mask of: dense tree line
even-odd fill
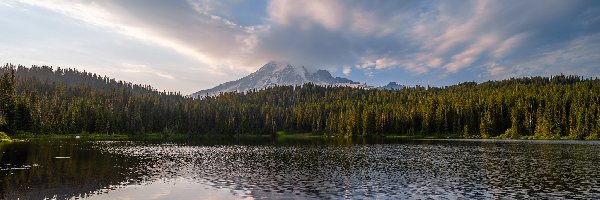
[[[218,96],[193,99],[172,92],[158,91],[147,85],[138,85],[112,79],[87,72],[43,66],[24,67],[7,64],[0,71],[0,129],[9,132],[25,131],[40,134],[54,133],[59,134],[88,132],[111,134],[115,133],[140,134],[155,132],[177,132],[191,134],[272,134],[281,130],[291,133],[306,133],[348,136],[361,135],[450,135],[468,138],[488,138],[493,137],[516,138],[527,136],[538,138],[597,139],[600,135],[600,82],[597,78],[587,79],[577,76],[528,77],[480,83],[468,82],[442,88],[417,86],[399,90],[384,90],[343,87],[327,87],[310,84],[302,86],[278,86],[263,90],[243,93],[225,93]]]

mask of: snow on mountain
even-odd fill
[[[379,87],[376,89],[389,90],[398,90],[403,89],[407,86],[397,84],[396,82],[391,82],[387,84],[387,85]]]
[[[357,87],[366,87],[366,85],[345,78],[333,77],[327,70],[310,70],[303,66],[294,66],[288,63],[280,62],[269,62],[257,71],[247,76],[235,81],[232,81],[221,84],[213,88],[199,91],[190,95],[195,98],[200,97],[217,95],[223,92],[245,92],[254,89],[262,89],[278,85],[302,85],[309,82],[319,85],[333,85]]]

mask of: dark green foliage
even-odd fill
[[[5,73],[3,73],[0,79],[0,119],[0,124],[2,131],[10,130],[15,128],[16,119],[16,102],[15,83],[15,79],[14,70],[10,69]]]
[[[24,101],[18,101],[16,105],[15,112],[15,124],[14,129],[24,131],[29,131],[33,124],[33,122],[31,116],[31,111],[28,105],[26,105],[26,101],[22,100]]]
[[[23,130],[38,133],[68,134],[85,132],[110,134],[119,133],[135,134],[167,132],[172,133],[203,134],[257,134],[274,135],[278,132],[323,134],[343,136],[364,135],[461,135],[466,138],[490,138],[494,137],[517,138],[528,136],[541,139],[567,138],[576,139],[597,139],[600,132],[600,80],[569,76],[518,78],[500,81],[490,81],[480,84],[469,82],[441,88],[417,86],[395,91],[341,87],[326,87],[309,84],[302,86],[279,86],[263,90],[244,93],[225,93],[218,96],[194,99],[170,92],[160,92],[146,85],[136,85],[76,70],[34,66],[29,68],[6,65],[2,70],[0,106],[5,131]]]

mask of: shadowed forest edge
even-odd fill
[[[86,134],[143,136],[148,134],[171,135],[265,135],[302,134],[314,136],[376,136],[484,138],[559,139],[598,139],[600,135],[600,81],[596,78],[585,79],[578,76],[526,77],[480,83],[467,82],[445,87],[410,87],[400,90],[385,90],[322,86],[311,84],[300,86],[278,86],[262,90],[243,93],[224,93],[215,97],[193,99],[174,92],[158,91],[148,85],[138,85],[79,70],[37,66],[27,67],[7,64],[0,69],[0,130],[11,135],[42,136],[52,134]]]

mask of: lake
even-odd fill
[[[318,139],[280,140],[263,138],[250,140],[240,139],[211,139],[164,143],[133,141],[36,140],[22,143],[0,143],[0,198],[5,199],[41,199],[45,198],[66,199],[88,198],[93,199],[326,199],[353,199],[482,198],[600,198],[600,141],[531,141],[509,140],[423,140],[359,139]]]

